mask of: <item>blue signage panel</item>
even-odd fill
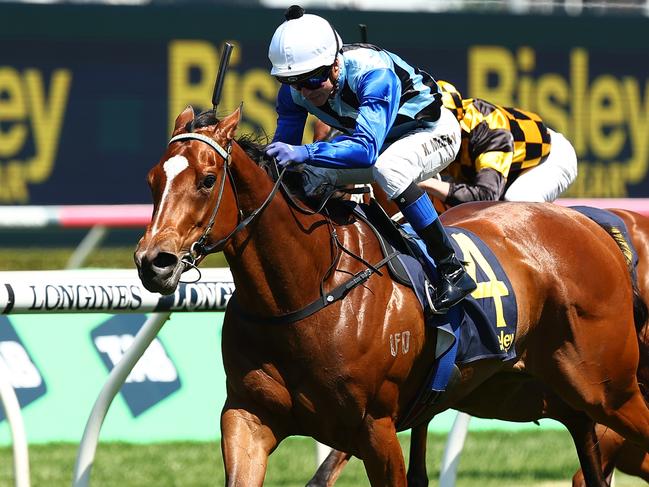
[[[46,384],[38,368],[32,359],[28,351],[6,316],[0,316],[0,373],[9,378],[9,381],[14,389],[21,408],[25,407],[47,393]],[[0,421],[4,421],[6,417],[4,409],[0,407]]]
[[[121,394],[134,418],[138,416],[180,389],[181,385],[179,375],[175,366],[159,338],[155,338],[128,376],[121,390]],[[135,336],[148,317],[143,314],[115,315],[92,330],[91,335],[93,343],[107,369],[111,371],[120,360],[133,341]]]

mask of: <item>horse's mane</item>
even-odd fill
[[[238,136],[235,140],[244,151],[258,166],[266,171],[272,179],[272,172],[270,168],[273,163],[272,159],[265,152],[265,148],[268,143],[268,137],[266,134],[258,135],[250,133]],[[185,127],[186,132],[193,132],[201,128],[216,125],[221,121],[216,115],[214,110],[206,110],[195,116],[193,120],[187,123]],[[287,187],[296,197],[305,198],[301,177],[298,173],[287,173],[284,178]]]
[[[265,153],[264,149],[268,142],[268,137],[265,135],[245,134],[236,138],[236,141],[243,149],[253,161],[263,168],[270,163],[270,159]],[[198,129],[218,124],[220,120],[216,115],[214,110],[206,110],[198,115],[185,126],[187,132],[193,132]]]

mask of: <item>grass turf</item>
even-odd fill
[[[489,487],[568,486],[577,465],[576,455],[567,431],[539,431],[517,432],[476,432],[469,434],[459,465],[457,487]],[[146,444],[104,443],[99,445],[91,477],[91,485],[106,487],[202,487],[224,485],[224,477],[220,448],[217,442],[203,443],[184,442],[180,443]],[[315,447],[312,440],[303,438],[289,438],[283,442],[270,458],[264,486],[275,487],[304,486],[315,470]],[[68,487],[71,483],[73,467],[77,446],[72,444],[51,444],[30,446],[30,459],[33,487]],[[436,485],[445,439],[444,435],[429,435],[427,461],[431,485]],[[337,487],[361,487],[369,485],[361,461],[352,458],[337,483]],[[10,448],[0,448],[0,486],[13,485]],[[646,485],[643,481],[617,473],[616,486],[623,487]],[[401,435],[402,446],[407,456],[408,435]]]

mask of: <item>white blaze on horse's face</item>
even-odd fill
[[[152,228],[152,235],[156,234],[158,229],[157,228],[160,216],[163,212],[163,208],[172,183],[175,177],[178,175],[189,166],[188,160],[183,156],[176,155],[167,160],[163,165],[164,170],[166,177],[165,187],[159,204],[155,222]]]

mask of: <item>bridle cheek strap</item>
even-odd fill
[[[168,145],[178,141],[191,140],[197,140],[206,143],[216,151],[224,160],[224,170],[219,189],[216,203],[212,211],[208,224],[199,239],[190,245],[190,253],[183,258],[189,265],[193,267],[196,260],[202,255],[206,255],[210,252],[205,252],[205,244],[214,225],[217,213],[220,206],[224,191],[225,185],[225,181],[229,174],[229,165],[231,158],[232,142],[230,141],[226,149],[213,139],[205,135],[197,133],[182,133],[171,138]]]
[[[216,151],[224,160],[224,172],[219,189],[216,203],[213,210],[208,224],[200,238],[190,246],[190,252],[183,259],[189,267],[196,267],[195,263],[198,258],[209,254],[220,248],[236,233],[252,222],[270,203],[282,184],[283,177],[286,172],[286,167],[279,174],[273,188],[261,206],[244,218],[237,199],[238,219],[238,224],[226,237],[210,245],[206,245],[210,233],[214,224],[217,213],[221,203],[226,178],[230,177],[236,199],[236,191],[230,170],[230,166],[232,146],[232,141],[229,142],[227,149],[225,149],[217,142],[211,138],[202,134],[194,133],[183,133],[172,137],[168,144],[171,144],[177,141],[190,140],[197,140],[206,143]]]

